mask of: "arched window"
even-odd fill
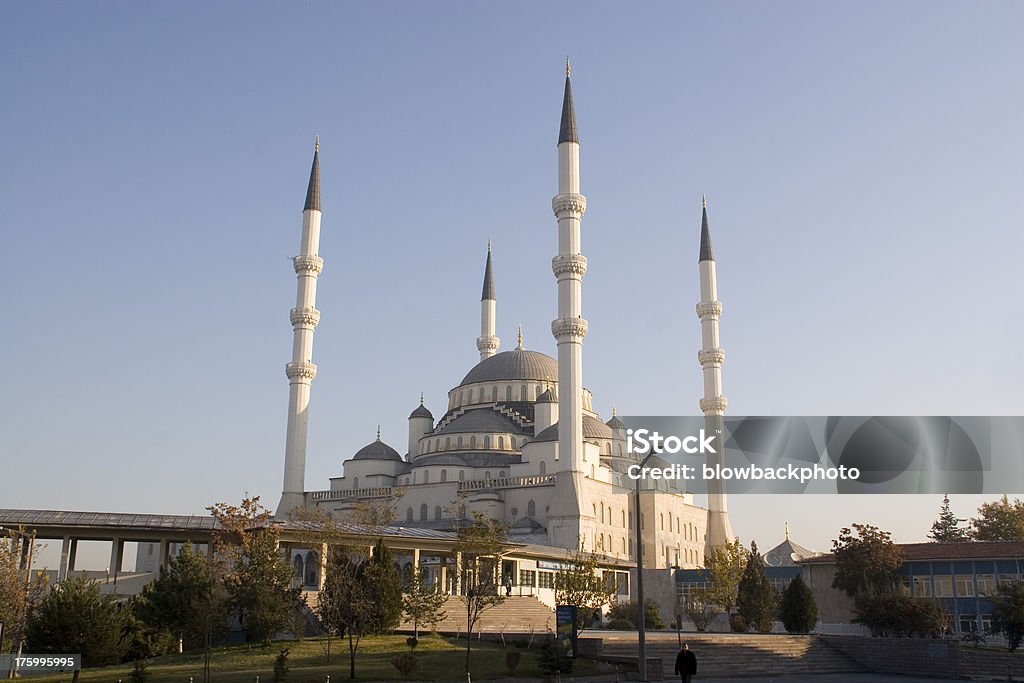
[[[440,521],[442,518],[442,510],[441,506],[435,506],[434,513],[434,517],[435,521]]]
[[[498,440],[498,449],[500,450],[504,450],[505,448],[504,441],[504,437],[499,435]]]
[[[313,550],[306,553],[305,564],[304,586],[316,586],[318,582],[319,556]]]
[[[429,483],[430,478],[429,475],[429,470],[424,470],[424,476],[423,483],[425,484]]]
[[[491,473],[490,471],[486,471],[485,474],[485,479],[486,481],[490,481],[491,479]]]
[[[483,403],[485,400],[485,388],[480,386],[479,391],[479,403]]]
[[[622,456],[622,444],[620,443],[616,445],[616,455],[618,456]]]
[[[497,402],[498,389],[497,386],[493,386],[492,389],[492,399],[491,397],[492,402]]]
[[[660,512],[659,516],[660,526],[660,530],[664,531],[664,514]]]
[[[592,503],[593,509],[593,514],[595,517],[596,519],[597,515],[597,507],[595,502],[593,505]]]
[[[520,398],[520,400],[524,402],[528,400],[527,397],[527,385],[521,385]]]
[[[622,526],[625,527],[626,525],[626,512],[624,509],[622,512]]]
[[[532,499],[528,501],[527,508],[527,516],[532,518],[536,516],[536,502]]]
[[[596,474],[595,466],[591,464],[590,469],[590,478],[594,479]]]
[[[358,489],[359,487],[359,481],[358,477],[354,477],[353,480],[353,489]]]
[[[460,391],[458,395],[458,405],[462,405],[463,403],[464,395],[463,391]]]
[[[513,520],[517,519],[518,515],[518,510],[516,507],[512,507],[511,510],[511,515]]]
[[[604,548],[604,534],[602,533],[599,538],[599,549],[603,550]]]
[[[301,580],[304,575],[304,562],[303,557],[299,554],[294,557],[293,564],[293,575]]]
[[[600,505],[600,522],[603,524],[605,521],[605,511],[603,503],[603,501]]]
[[[446,437],[445,442],[445,450],[449,450],[451,446],[451,437]]]
[[[464,437],[461,436],[457,437],[457,448],[460,449],[463,447],[463,438]]]
[[[510,385],[506,386],[506,401],[511,401],[512,399],[512,388]]]
[[[546,462],[542,460],[542,461],[539,462],[539,474],[541,475],[545,475],[546,473]]]
[[[470,437],[470,449],[475,449],[476,447],[476,439],[475,435]]]
[[[621,540],[621,547],[622,549],[621,551],[624,555],[626,552],[626,540],[624,536]]]
[[[489,450],[491,449],[491,439],[490,435],[485,435],[484,440],[484,449]]]
[[[538,398],[542,392],[541,391],[541,385],[536,385],[535,390],[534,399]]]
[[[408,507],[406,513],[406,521],[411,522],[414,520],[414,514],[413,509],[412,507]]]
[[[428,517],[428,507],[426,503],[422,503],[420,507],[420,521],[427,521]]]
[[[447,480],[447,470],[442,470],[441,473],[441,482],[446,482]]]
[[[458,480],[460,481],[464,481],[465,477],[465,475],[464,470],[459,470],[458,475]]]
[[[679,533],[681,532],[681,526],[679,517],[677,515],[676,520],[676,532]]]

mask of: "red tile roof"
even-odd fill
[[[904,561],[931,561],[987,559],[1013,559],[1024,558],[1024,541],[1004,541],[986,542],[896,544],[903,551]],[[835,557],[832,553],[800,560],[797,564],[835,564]]]

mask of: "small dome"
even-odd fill
[[[624,429],[626,428],[625,424],[616,416],[614,414],[609,421],[605,423],[609,428],[613,430],[620,429]]]
[[[417,418],[427,418],[433,421],[433,417],[430,411],[421,403],[409,416],[410,419]]]
[[[517,348],[511,351],[502,352],[481,361],[462,380],[459,386],[483,382],[517,380],[549,381],[558,375],[557,360],[542,353]]]
[[[557,401],[552,392],[550,388],[541,393],[536,400],[537,403],[556,403]]]
[[[583,418],[583,433],[584,439],[612,439],[613,435],[610,429],[603,423],[592,417],[585,415]],[[533,439],[537,442],[558,441],[558,423],[555,424],[545,429]]]
[[[397,451],[382,441],[379,439],[358,450],[353,459],[358,460],[390,460],[404,462],[404,461]]]

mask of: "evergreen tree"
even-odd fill
[[[146,586],[136,605],[136,614],[148,627],[172,634],[176,640],[181,637],[186,647],[201,647],[206,644],[208,635],[212,637],[226,627],[226,607],[222,590],[209,562],[202,556],[194,552],[191,543],[186,543],[179,554],[171,559],[166,570],[162,570],[156,580]]]
[[[102,595],[98,582],[81,577],[76,577],[64,581],[45,596],[28,621],[26,651],[36,654],[81,653],[84,668],[119,663],[128,646],[127,610],[122,611],[112,595]]]
[[[705,556],[705,568],[709,579],[707,587],[702,592],[702,600],[707,604],[715,605],[728,613],[736,604],[738,586],[746,565],[747,554],[738,537],[722,547],[712,548]]]
[[[788,633],[809,633],[815,626],[817,622],[817,607],[813,594],[799,573],[789,584],[783,593],[779,611],[781,620]]]
[[[762,633],[770,633],[776,613],[779,597],[777,592],[767,579],[763,561],[757,549],[756,542],[752,542],[746,565],[738,586],[737,604],[739,613],[748,624]]]
[[[395,629],[401,621],[402,602],[401,580],[395,567],[390,549],[379,538],[372,554],[365,563],[360,577],[369,600],[374,606],[368,626],[368,632],[375,634],[387,633]]]
[[[971,540],[970,530],[959,526],[966,519],[958,519],[951,510],[948,494],[945,494],[938,518],[933,524],[928,535],[934,542],[962,542]]]
[[[1008,643],[1008,648],[1011,652],[1017,649],[1024,639],[1024,583],[1018,582],[1005,582],[1000,584],[995,594],[986,597],[993,605],[990,633],[1006,636]]]

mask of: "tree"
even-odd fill
[[[757,549],[756,542],[752,542],[746,565],[737,589],[737,603],[739,614],[760,633],[770,633],[774,620],[780,596],[766,577],[764,563]]]
[[[871,525],[853,524],[854,535],[850,528],[842,528],[838,539],[832,540],[832,549],[836,562],[836,572],[831,587],[843,590],[851,598],[894,592],[899,581],[895,572],[903,563],[902,550],[891,541],[891,534]]]
[[[971,519],[974,540],[981,541],[1015,541],[1024,540],[1024,501],[1015,498],[1013,502],[1009,502],[1008,497],[1004,494],[1000,500],[982,504],[978,509],[979,516]]]
[[[986,597],[992,604],[992,618],[990,632],[997,635],[1002,635],[1008,639],[1008,649],[1012,652],[1020,646],[1024,637],[1024,582],[1004,582],[999,585],[995,594]]]
[[[390,496],[356,500],[352,505],[347,515],[346,521],[358,525],[372,527],[382,527],[391,525],[398,517],[397,507],[405,492],[405,487],[396,487],[392,491]]]
[[[448,597],[434,585],[424,583],[421,572],[414,571],[406,591],[402,599],[402,609],[404,617],[414,625],[414,637],[418,638],[420,624],[426,625],[432,628],[445,617],[444,606]]]
[[[474,511],[471,522],[457,527],[457,538],[454,549],[458,560],[456,569],[460,573],[461,587],[460,599],[465,606],[467,630],[465,672],[470,672],[471,638],[475,626],[484,612],[504,602],[505,598],[504,592],[499,589],[500,558],[508,547],[508,527],[502,523]]]
[[[705,567],[708,577],[708,585],[702,592],[703,601],[707,604],[714,604],[728,613],[736,604],[739,584],[744,572],[747,562],[747,552],[737,537],[722,547],[713,548],[705,555]]]
[[[928,535],[934,542],[948,543],[953,542],[963,542],[971,540],[970,530],[959,526],[965,519],[957,518],[951,510],[948,494],[944,496],[939,516],[933,524]]]
[[[874,636],[887,637],[891,636],[900,637],[937,637],[944,633],[949,617],[945,610],[934,603],[898,593],[875,593],[860,595],[855,602],[854,611],[857,615],[852,622],[866,625]]]
[[[779,616],[788,633],[809,633],[815,626],[818,619],[816,602],[812,592],[803,580],[801,575],[797,574],[790,582],[783,593],[780,605]]]
[[[35,654],[81,653],[84,668],[119,663],[128,646],[126,611],[121,611],[113,595],[102,595],[98,582],[81,577],[76,577],[64,581],[47,593],[36,610],[32,612],[27,625],[27,650]]]
[[[0,652],[4,651],[4,641],[11,643],[12,652],[24,639],[29,616],[34,608],[39,605],[43,598],[48,584],[47,576],[44,571],[33,571],[21,567],[21,550],[35,555],[41,547],[35,543],[34,536],[27,534],[22,529],[18,531],[9,530],[5,536],[0,537],[0,623],[4,624],[3,638],[0,642]]]
[[[636,617],[638,613],[637,603],[632,601],[613,604],[609,610],[608,617],[608,627],[620,630],[632,630],[637,628]],[[665,624],[661,617],[660,608],[655,600],[647,598],[644,604],[645,629],[655,630],[664,628]]]
[[[560,605],[573,605],[577,607],[576,626],[580,632],[600,615],[601,609],[615,598],[617,589],[616,583],[608,581],[601,575],[599,557],[592,553],[585,552],[581,545],[572,556],[567,555],[564,568],[555,575],[555,602]]]
[[[171,559],[166,569],[161,571],[157,579],[145,587],[136,606],[136,615],[149,627],[172,634],[190,648],[209,646],[216,634],[224,630],[227,612],[226,597],[210,563],[202,555],[195,553],[191,543],[186,543],[179,554]]]
[[[363,565],[360,577],[369,600],[375,606],[368,622],[368,632],[374,634],[388,633],[397,627],[401,620],[402,602],[401,581],[394,564],[390,550],[384,544],[382,539],[378,539],[372,554]]]
[[[243,500],[241,506],[232,506],[222,503],[208,508],[222,527],[215,537],[216,546],[228,564],[223,577],[229,598],[230,610],[238,616],[246,632],[248,640],[268,644],[275,634],[283,630],[291,623],[291,614],[302,606],[301,587],[292,587],[291,568],[279,550],[279,531],[270,523],[270,512],[261,505],[258,496]]]

